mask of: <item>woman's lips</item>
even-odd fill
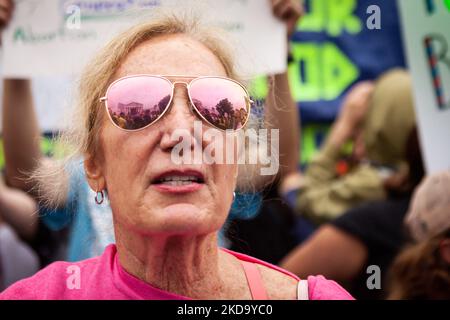
[[[203,187],[203,183],[194,182],[190,182],[190,183],[179,185],[162,184],[152,184],[152,187],[161,192],[170,193],[187,193],[194,192],[199,190]]]
[[[204,182],[204,178],[202,173],[198,171],[194,170],[188,170],[184,171],[176,170],[170,170],[158,175],[152,182],[151,186],[159,191],[169,193],[186,193],[193,192],[198,190],[203,187]]]

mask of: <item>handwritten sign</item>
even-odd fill
[[[419,1],[399,0],[407,58],[409,67],[413,80],[416,115],[420,131],[421,144],[428,173],[450,168],[450,151],[448,142],[450,138],[450,42],[450,0],[423,0]]]
[[[171,0],[23,0],[17,0],[13,19],[3,35],[3,72],[5,77],[21,77],[69,75],[76,75],[96,51],[121,31],[139,22],[150,20],[159,9],[165,8],[171,11],[192,12],[199,14],[203,19],[228,31],[229,35],[227,42],[234,49],[239,68],[245,76],[283,72],[286,67],[286,34],[284,25],[272,15],[269,0],[217,0],[193,1]]]

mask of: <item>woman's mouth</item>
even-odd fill
[[[177,186],[187,185],[193,183],[203,183],[200,178],[198,178],[194,176],[169,176],[158,180],[157,183],[166,185]]]
[[[158,190],[163,192],[176,193],[184,193],[196,191],[200,189],[203,186],[204,182],[203,174],[199,172],[195,171],[184,172],[178,171],[170,171],[162,174],[156,177],[152,182],[152,186]]]

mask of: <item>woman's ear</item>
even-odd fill
[[[103,190],[106,188],[106,183],[105,178],[103,172],[103,168],[98,161],[93,157],[86,157],[84,161],[84,167],[86,174],[87,179],[90,186],[92,190],[96,191],[95,192]]]

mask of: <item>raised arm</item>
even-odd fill
[[[280,169],[279,173],[281,178],[283,178],[298,171],[298,167],[300,152],[300,133],[299,114],[297,106],[291,95],[288,80],[287,73],[274,75],[273,78],[270,91],[266,100],[266,109],[265,114],[267,128],[279,129],[279,137]]]
[[[361,129],[361,126],[370,104],[370,99],[373,89],[373,83],[370,81],[363,81],[354,85],[346,96],[344,100],[338,116],[331,128],[330,133],[327,139],[319,152],[310,164],[306,173],[311,185],[325,184],[329,186],[330,181],[336,179],[335,164],[338,159],[339,153],[344,144],[349,141],[353,141],[358,138],[358,133]]]
[[[3,109],[3,129],[2,134],[4,147],[6,174],[6,180],[9,185],[16,187],[25,191],[29,191],[33,186],[27,179],[29,174],[36,166],[42,155],[40,148],[40,139],[41,137],[37,119],[35,113],[30,81],[22,79],[4,79]]]
[[[282,180],[289,176],[298,172],[298,166],[300,154],[300,133],[299,114],[296,102],[293,100],[290,89],[287,72],[275,75],[271,77],[269,94],[266,100],[266,111],[267,127],[272,128],[279,129],[280,176]],[[304,11],[300,1],[296,0],[272,0],[272,10],[274,15],[286,24],[287,32],[287,42],[295,30],[299,19]]]
[[[6,182],[11,186],[27,191],[33,186],[27,182],[27,174],[33,170],[41,157],[40,146],[40,133],[34,109],[33,100],[31,89],[31,81],[23,79],[4,79],[3,100],[2,133],[5,159],[6,175]],[[14,4],[12,0],[0,0],[0,35],[12,17],[14,9]]]

